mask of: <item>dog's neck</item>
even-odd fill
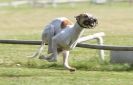
[[[80,27],[80,25],[76,22],[73,27],[73,30],[74,34],[73,32],[74,36],[73,34],[74,39],[78,39],[83,32],[84,28]]]
[[[81,28],[77,22],[76,22],[71,29],[72,29],[71,33],[70,36],[71,34],[71,39],[70,44],[69,44],[71,49],[75,47],[77,43],[78,39],[81,35],[82,34],[84,29],[82,27]]]
[[[83,31],[84,28],[82,27],[76,22],[74,25],[74,27],[75,31],[79,33]]]

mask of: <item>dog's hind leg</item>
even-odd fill
[[[76,71],[76,69],[71,67],[70,65],[69,67],[68,61],[69,55],[69,51],[63,51],[63,61],[64,67],[70,71],[71,72]]]
[[[43,40],[42,41],[41,46],[39,48],[36,52],[37,53],[35,53],[31,56],[30,57],[30,58],[34,58],[40,55],[43,50],[45,44]]]

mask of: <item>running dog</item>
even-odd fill
[[[75,71],[76,69],[70,66],[69,65],[68,63],[69,51],[74,48],[77,44],[78,39],[81,35],[82,34],[84,29],[91,29],[95,27],[98,23],[97,19],[93,16],[92,15],[87,13],[82,13],[84,14],[80,14],[74,18],[76,18],[76,22],[74,25],[68,18],[64,17],[57,18],[53,20],[52,21],[52,22],[45,27],[43,32],[42,35],[42,42],[40,47],[36,53],[31,57],[34,57],[39,56],[40,59],[44,59],[50,62],[58,61],[57,60],[58,54],[61,53],[63,54],[63,63],[65,68],[71,71]],[[47,57],[43,55],[40,55],[40,54],[42,51],[45,44],[48,44],[48,54],[52,54],[51,55]]]

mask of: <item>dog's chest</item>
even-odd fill
[[[67,28],[63,30],[54,37],[55,39],[56,37],[56,41],[59,45],[60,46],[64,48],[65,49],[72,49],[70,47],[74,42],[75,44],[76,39],[77,41],[77,36],[75,34],[73,29],[71,28],[67,29]]]

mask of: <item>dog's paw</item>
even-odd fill
[[[49,62],[56,62],[58,61],[54,58],[50,58],[48,57],[45,59]]]
[[[76,70],[76,68],[70,68],[69,71],[71,72],[75,72]]]
[[[39,59],[45,59],[47,57],[43,55],[41,55],[40,54]]]
[[[48,61],[49,62],[56,62],[57,60],[55,58],[51,57],[47,57],[43,55],[39,56],[39,59],[43,59]]]

